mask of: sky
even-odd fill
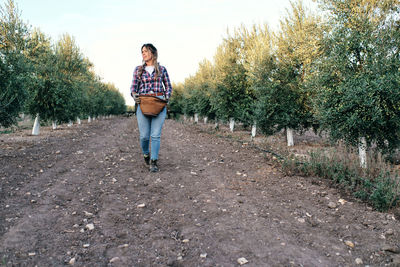
[[[280,20],[287,14],[287,9],[291,7],[289,0],[153,0],[149,1],[129,0],[14,0],[21,14],[21,19],[33,27],[39,28],[55,42],[65,33],[72,35],[81,51],[95,65],[95,71],[104,81],[113,83],[123,95],[126,100],[127,105],[133,105],[130,92],[133,69],[142,62],[140,49],[143,43],[152,43],[158,49],[158,60],[161,65],[165,66],[173,83],[183,82],[185,78],[195,74],[201,61],[205,59],[212,60],[218,46],[227,35],[227,31],[243,25],[249,27],[255,24],[267,24],[273,29],[278,29]],[[315,5],[311,0],[303,0],[306,6],[311,7]],[[0,0],[2,7],[7,0]]]

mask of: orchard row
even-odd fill
[[[251,28],[239,27],[227,35],[217,49],[213,61],[205,60],[199,64],[198,72],[177,86],[170,102],[170,109],[172,113],[191,116],[195,114],[212,119],[227,121],[231,118],[249,126],[256,124],[258,129],[267,135],[271,135],[284,129],[301,131],[312,127],[317,131],[326,131],[333,140],[343,140],[352,146],[377,147],[381,152],[390,153],[400,146],[400,16],[400,0],[377,1],[373,0],[318,0],[319,9],[314,11],[307,10],[300,1],[292,3],[292,7],[281,21],[278,31],[273,31],[266,25],[256,25]]]
[[[93,65],[82,53],[72,37],[65,33],[56,43],[52,43],[49,37],[38,29],[33,29],[21,20],[19,16],[19,12],[13,0],[9,0],[1,7],[0,26],[0,85],[1,89],[0,96],[0,126],[8,127],[16,123],[20,113],[31,114],[33,118],[39,115],[40,120],[58,123],[65,123],[80,118],[96,117],[100,115],[120,114],[126,112],[125,100],[113,84],[103,83],[93,70]]]

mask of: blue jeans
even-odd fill
[[[157,117],[151,117],[143,115],[140,108],[140,103],[137,109],[137,118],[140,135],[140,144],[144,155],[148,155],[150,153],[149,149],[150,139],[151,137],[151,160],[157,160],[159,152],[160,147],[161,133],[162,127],[166,117],[166,106]]]

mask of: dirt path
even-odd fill
[[[47,130],[39,138],[23,133],[0,136],[0,266],[56,266],[72,264],[76,266],[239,266],[238,259],[243,257],[249,262],[243,266],[356,266],[357,262],[372,266],[383,266],[400,260],[400,223],[392,214],[376,212],[364,205],[347,198],[317,179],[297,177],[285,177],[263,154],[239,144],[204,133],[197,127],[167,120],[164,129],[159,162],[161,173],[150,174],[142,162],[135,118],[116,118],[54,131]]]

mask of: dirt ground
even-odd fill
[[[393,212],[380,213],[316,178],[283,175],[271,156],[242,143],[207,133],[203,126],[167,120],[164,126],[159,162],[160,172],[152,174],[144,165],[140,151],[136,118],[119,117],[70,127],[64,126],[54,131],[49,128],[42,128],[41,136],[31,136],[28,130],[0,136],[0,266],[7,266],[240,266],[400,266],[400,222]]]

